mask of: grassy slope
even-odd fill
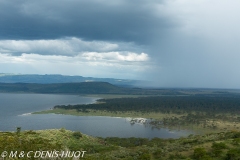
[[[67,151],[86,151],[85,156],[81,159],[96,160],[103,160],[107,159],[114,160],[118,160],[122,159],[127,160],[136,159],[141,160],[180,159],[220,159],[240,159],[240,132],[235,131],[209,134],[201,136],[197,135],[195,136],[191,135],[187,138],[171,139],[159,139],[157,138],[150,140],[142,138],[97,138],[82,134],[76,136],[75,132],[63,129],[55,130],[26,131],[18,133],[8,132],[0,132],[0,154],[4,151],[37,151],[41,150],[46,151],[51,151],[55,150],[60,151],[62,150]]]
[[[173,116],[178,117],[182,115],[174,114],[166,114],[158,112],[141,113],[139,112],[130,111],[122,112],[118,111],[114,112],[102,111],[98,110],[94,110],[88,109],[87,111],[89,112],[79,112],[73,109],[74,110],[68,110],[56,108],[56,109],[42,111],[38,112],[34,112],[33,114],[52,114],[50,113],[59,114],[73,115],[78,116],[103,116],[118,117],[122,117],[143,118],[147,118],[160,119],[168,117],[172,117]]]

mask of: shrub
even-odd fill
[[[196,159],[200,159],[198,160],[202,159],[202,156],[203,158],[206,154],[206,152],[205,148],[195,148],[194,151],[193,157]]]
[[[82,136],[81,132],[77,131],[76,132],[72,132],[74,133],[72,134],[74,138],[78,139],[82,137]]]
[[[231,149],[227,152],[226,156],[226,160],[235,160],[240,159],[240,156],[239,149]]]
[[[16,129],[16,133],[19,134],[20,134],[21,130],[21,127],[17,127]]]
[[[227,149],[228,148],[226,144],[222,142],[218,143],[215,143],[215,141],[212,145],[212,149],[216,149],[220,150],[223,149]]]

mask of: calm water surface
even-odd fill
[[[79,131],[86,134],[95,136],[104,137],[136,137],[151,138],[155,137],[166,138],[177,138],[182,136],[186,136],[193,133],[192,132],[183,130],[177,131],[176,130],[170,131],[164,128],[160,129],[153,128],[142,124],[130,124],[129,120],[125,118],[104,117],[98,116],[75,116],[67,115],[45,114],[38,115],[26,114],[29,113],[49,109],[57,105],[80,104],[94,103],[98,98],[84,97],[76,95],[64,95],[42,94],[16,94],[0,93],[0,131],[15,131],[18,126],[22,127],[22,130],[33,130],[61,128],[65,128],[70,130]]]

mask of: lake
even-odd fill
[[[46,114],[41,114],[37,115],[28,113],[45,110],[52,108],[56,105],[83,104],[94,103],[98,98],[78,96],[79,95],[68,95],[46,94],[26,94],[0,93],[0,131],[15,131],[16,127],[20,127],[24,130],[58,129],[63,128],[75,131],[79,131],[85,134],[101,137],[133,137],[152,138],[156,137],[163,138],[177,138],[188,135],[193,133],[191,131],[183,130],[171,130],[171,131],[166,128],[157,129],[150,126],[139,123],[131,124],[128,118],[107,117],[103,116],[76,116],[68,115]]]

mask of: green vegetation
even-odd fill
[[[161,96],[155,97],[151,96],[149,97],[127,98],[101,99],[94,104],[72,105],[61,105],[55,106],[53,110],[38,112],[39,113],[46,113],[67,114],[83,116],[107,116],[124,117],[128,117],[137,118],[135,117],[151,118],[152,120],[148,123],[151,125],[158,128],[166,127],[171,128],[186,128],[191,129],[196,131],[207,132],[216,132],[223,131],[240,130],[240,118],[239,114],[240,106],[240,95],[229,96],[231,95],[214,95],[209,96],[203,95],[193,95],[191,96]]]
[[[94,148],[95,153],[96,152],[100,152],[97,150],[102,150],[110,148],[115,148],[111,146],[105,146],[100,143],[100,139],[88,136],[83,134],[79,132],[74,132],[61,128],[63,129],[56,130],[56,129],[52,130],[30,131],[23,131],[19,133],[18,129],[16,133],[12,132],[0,132],[0,153],[4,152],[2,151],[6,151],[9,153],[12,151],[17,151],[19,154],[22,150],[26,153],[30,151],[56,151],[54,150],[61,151],[86,151],[90,153],[92,152],[90,150]],[[32,159],[34,159],[33,156]]]
[[[150,97],[128,98],[104,99],[97,100],[100,102],[95,104],[67,105],[58,105],[53,108],[74,109],[82,110],[86,109],[105,110],[110,112],[119,111],[124,111],[122,112],[128,111],[151,112],[174,113],[178,114],[185,113],[200,112],[198,113],[207,112],[212,114],[227,113],[235,113],[239,111],[240,107],[240,96],[229,96],[231,97],[223,96],[159,96],[155,97]]]
[[[119,138],[115,137],[99,138],[86,135],[78,131],[75,132],[63,129],[32,131],[21,131],[20,133],[8,132],[0,132],[0,154],[4,151],[10,152],[13,151],[23,151],[26,153],[30,151],[86,151],[82,159],[91,160],[106,160],[104,159],[119,160],[121,159],[126,160],[130,159],[145,160],[166,160],[171,159],[173,160],[186,159],[204,160],[202,159],[219,160],[236,160],[240,158],[240,132],[235,131],[215,133],[203,135],[190,135],[186,138],[172,139],[165,139],[155,138],[151,139],[131,137],[129,138]],[[18,159],[24,159],[23,157]]]

